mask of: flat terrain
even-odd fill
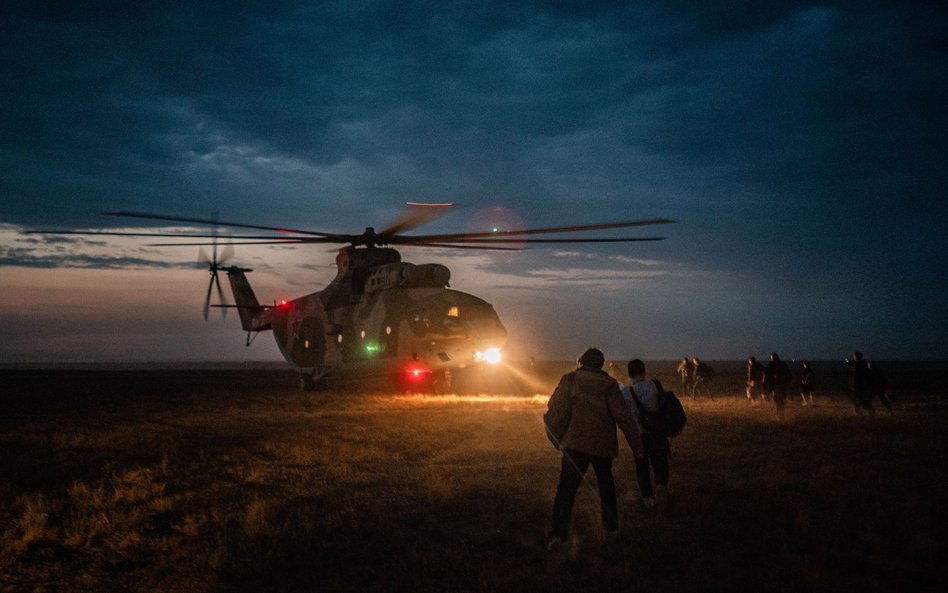
[[[690,424],[674,444],[672,491],[668,502],[651,513],[640,509],[630,453],[623,450],[615,465],[623,526],[618,542],[601,542],[594,476],[580,492],[574,514],[574,553],[550,555],[544,545],[560,459],[543,435],[541,420],[552,378],[570,365],[540,365],[531,373],[458,378],[457,388],[484,383],[486,395],[380,395],[340,390],[306,394],[296,391],[293,374],[279,370],[0,370],[0,591],[802,591],[947,591],[948,514],[943,510],[948,483],[948,413],[943,364],[887,365],[898,402],[895,415],[856,416],[844,396],[845,372],[837,362],[816,368],[822,380],[816,407],[804,408],[792,400],[785,422],[777,423],[769,406],[751,406],[741,395],[740,364],[719,363],[715,402],[685,400]],[[653,366],[669,388],[675,385],[668,364]]]

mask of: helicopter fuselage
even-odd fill
[[[416,265],[402,262],[397,250],[377,247],[363,248],[347,247],[340,250],[337,259],[338,275],[325,289],[293,300],[282,301],[269,308],[258,307],[242,270],[227,272],[247,331],[272,330],[281,354],[300,373],[304,387],[330,376],[396,380],[405,375],[427,375],[480,362],[491,348],[499,351],[506,341],[506,330],[491,305],[478,297],[447,288],[451,272],[441,264]]]

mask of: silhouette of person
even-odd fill
[[[872,404],[872,396],[869,390],[869,372],[867,364],[863,359],[863,354],[859,351],[854,351],[852,360],[846,360],[847,364],[851,367],[851,373],[850,390],[855,412],[859,414],[865,411],[871,415],[875,413]]]
[[[580,368],[563,376],[548,402],[549,411],[561,415],[565,406],[569,408],[569,425],[559,444],[562,455],[560,476],[553,507],[552,525],[548,541],[548,549],[552,550],[567,540],[571,515],[577,491],[589,466],[593,467],[597,479],[601,509],[601,523],[606,535],[616,535],[619,526],[617,500],[612,468],[613,459],[618,455],[616,425],[622,430],[626,440],[636,457],[643,456],[643,447],[637,424],[629,408],[624,402],[617,382],[602,369],[605,362],[603,352],[591,347],[578,358]]]
[[[791,381],[792,377],[790,370],[786,363],[779,358],[778,354],[775,352],[770,355],[770,362],[765,371],[764,388],[770,392],[775,405],[775,412],[777,420],[783,420],[787,389]]]
[[[687,357],[683,357],[678,365],[676,372],[680,377],[682,398],[688,394],[691,393],[692,377],[693,371],[691,363]]]
[[[757,362],[755,356],[751,356],[747,358],[746,371],[746,376],[745,380],[746,386],[746,398],[756,405],[758,397],[762,396],[764,369],[762,365]]]
[[[669,469],[670,447],[668,437],[662,426],[662,421],[659,407],[660,383],[646,378],[645,365],[640,359],[633,359],[628,364],[628,373],[631,379],[631,385],[622,387],[622,394],[638,424],[644,447],[644,456],[635,460],[637,479],[644,507],[649,510],[665,497],[669,479]],[[655,487],[653,488],[651,473],[654,473]]]
[[[692,361],[693,370],[692,389],[692,398],[696,399],[701,390],[708,396],[711,401],[715,401],[709,383],[713,377],[713,371],[710,366],[700,361],[699,357],[694,357]]]
[[[803,369],[800,380],[800,389],[802,404],[805,406],[814,404],[815,376],[809,361],[803,361],[802,365]]]
[[[890,415],[894,413],[891,401],[887,393],[887,379],[884,371],[879,365],[870,360],[867,362],[869,399],[878,398],[886,408]]]

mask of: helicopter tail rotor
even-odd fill
[[[216,287],[219,303],[226,304],[226,299],[219,278],[218,270],[225,269],[223,265],[233,254],[233,248],[231,244],[225,244],[219,254],[218,245],[218,233],[216,225],[212,231],[212,241],[211,245],[212,249],[210,258],[203,249],[199,249],[199,256],[198,261],[202,266],[206,265],[208,269],[210,276],[209,282],[203,307],[203,316],[206,322],[208,319],[210,306],[210,301],[212,293]],[[221,307],[222,317],[226,317],[227,311],[227,307]],[[213,219],[216,220],[217,216],[215,212]]]

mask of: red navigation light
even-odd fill
[[[280,304],[281,307],[284,307],[288,305],[288,301],[284,299],[281,299]]]
[[[407,374],[408,378],[414,381],[419,381],[423,380],[433,372],[429,369],[418,367],[412,367],[408,369]]]

